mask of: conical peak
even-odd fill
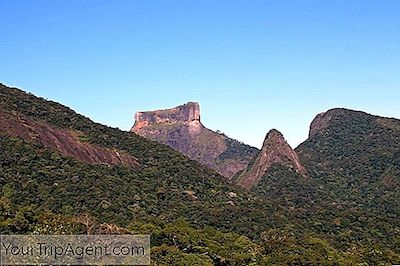
[[[284,139],[284,138],[281,132],[276,129],[272,129],[267,133],[266,138],[267,139],[275,139],[279,138],[280,139]]]
[[[264,141],[263,146],[252,167],[243,172],[239,180],[238,184],[243,187],[249,189],[253,186],[257,184],[260,179],[269,171],[273,165],[277,164],[286,166],[293,169],[300,174],[305,174],[305,170],[301,163],[297,154],[290,146],[286,141],[281,133],[277,129],[273,129],[268,132]]]

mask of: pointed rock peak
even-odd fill
[[[271,129],[267,134],[265,139],[264,142],[268,140],[284,140],[284,138],[282,134],[282,133],[275,129]]]
[[[172,124],[175,123],[189,123],[195,121],[200,122],[200,105],[196,102],[188,102],[188,103],[169,109],[160,110],[152,111],[139,112],[135,113],[135,124],[133,129],[139,129],[146,126],[153,124],[157,124],[168,123]]]
[[[267,138],[273,137],[275,136],[284,138],[283,137],[283,136],[281,132],[280,132],[276,129],[271,129],[267,134]]]
[[[267,150],[271,151],[275,149],[276,147],[285,146],[289,146],[290,150],[291,148],[285,139],[281,132],[275,129],[271,129],[267,134],[264,140],[262,150]]]
[[[249,189],[258,183],[260,179],[264,176],[273,165],[276,164],[284,165],[290,168],[292,168],[298,173],[302,175],[306,173],[305,169],[302,165],[297,154],[290,146],[286,141],[283,136],[278,130],[273,129],[268,132],[264,141],[263,146],[253,165],[249,168],[244,171],[239,178],[238,184],[243,187]]]

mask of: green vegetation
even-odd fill
[[[24,115],[60,128],[79,132],[79,138],[86,142],[127,152],[138,159],[140,167],[135,169],[117,166],[84,164],[18,138],[0,134],[0,233],[24,234],[149,233],[152,237],[152,264],[157,265],[388,265],[400,263],[399,210],[399,171],[400,159],[397,120],[388,122],[349,116],[345,123],[340,119],[331,122],[331,127],[299,147],[298,151],[309,173],[308,177],[300,176],[290,169],[276,165],[250,193],[225,182],[224,178],[166,146],[145,139],[131,133],[97,124],[62,105],[44,100],[18,90],[0,86],[0,109]],[[229,196],[229,192],[235,192],[236,197]]]
[[[226,149],[219,157],[218,159],[221,161],[233,159],[236,159],[243,160],[244,157],[246,160],[250,160],[255,157],[258,153],[259,151],[258,149],[245,144],[233,139],[232,139],[221,133],[222,135],[226,137],[225,141]]]
[[[396,253],[400,251],[398,243],[398,231],[400,227],[400,144],[399,140],[400,134],[400,120],[382,118],[361,112],[339,109],[329,111],[332,116],[328,128],[322,130],[297,148],[299,154],[306,168],[310,170],[310,174],[316,182],[328,192],[331,197],[335,197],[337,205],[352,211],[362,210],[366,212],[365,218],[358,217],[360,225],[368,224],[368,232],[373,236],[379,237],[386,247],[396,248]],[[374,219],[374,225],[369,224]]]

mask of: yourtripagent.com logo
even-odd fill
[[[0,262],[1,265],[150,265],[150,235],[1,235],[0,242],[1,255]]]

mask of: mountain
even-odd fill
[[[309,138],[299,146],[296,150],[310,175],[323,181],[326,187],[333,191],[340,191],[341,196],[347,200],[351,199],[360,204],[378,207],[384,209],[390,208],[396,215],[400,215],[400,119],[386,118],[368,114],[364,112],[340,108],[336,108],[320,114],[311,122]]]
[[[295,149],[302,163],[307,170],[308,176],[315,182],[315,186],[324,192],[326,196],[331,198],[336,210],[338,227],[342,229],[336,232],[350,238],[357,238],[366,233],[386,239],[384,246],[396,249],[399,253],[400,207],[400,120],[391,118],[380,117],[363,112],[339,108],[334,108],[316,116],[310,127],[309,138]],[[363,227],[368,228],[366,232],[348,227],[356,224]],[[361,244],[366,240],[360,240]]]
[[[286,157],[277,152],[282,161],[273,164],[250,190],[237,187],[216,172],[189,158],[176,150],[133,133],[120,130],[96,123],[65,106],[0,84],[0,234],[151,234],[152,265],[391,265],[400,263],[399,212],[399,159],[398,154],[399,120],[375,117],[364,113],[347,110],[328,111],[321,121],[328,121],[295,150],[306,171],[306,178],[294,165],[293,156]],[[268,134],[268,145],[288,154],[282,137],[275,130]],[[255,165],[255,158],[248,167]]]
[[[185,104],[171,109],[143,112],[137,112],[135,115],[135,123],[131,130],[139,135],[169,146],[177,150],[206,166],[215,170],[224,176],[230,178],[247,166],[249,162],[257,153],[257,149],[244,144],[230,138],[223,134],[215,132],[205,127],[200,120],[200,108],[198,103],[193,102],[189,102]]]
[[[133,133],[123,131],[96,123],[65,106],[52,101],[48,101],[17,89],[0,85],[0,133],[1,149],[0,180],[3,190],[7,190],[9,203],[16,208],[33,204],[35,208],[70,214],[88,212],[104,222],[116,221],[121,225],[126,225],[136,217],[146,219],[159,216],[165,221],[172,221],[181,218],[191,219],[192,224],[217,224],[230,227],[232,223],[228,217],[243,212],[249,212],[246,219],[242,219],[241,231],[252,232],[247,227],[248,219],[259,219],[271,214],[272,206],[266,206],[261,209],[253,207],[259,203],[246,192],[231,185],[223,177],[167,146],[148,140]],[[251,215],[252,209],[257,209],[257,215]],[[236,194],[234,198],[229,196],[229,192]],[[221,218],[227,220],[222,223]]]
[[[289,223],[270,203],[256,197],[226,182],[225,178],[199,164],[171,148],[130,133],[96,123],[61,104],[43,99],[21,90],[0,84],[0,234],[118,234],[147,233],[152,235],[152,263],[158,265],[208,265],[221,264],[230,265],[261,264],[268,259],[262,252],[262,244],[257,242],[262,231],[275,227],[284,227]]]
[[[324,235],[328,234],[343,243],[342,247],[349,250],[353,247],[351,238],[364,247],[372,243],[373,247],[366,248],[374,259],[369,265],[385,265],[383,257],[389,256],[392,264],[400,259],[393,254],[399,254],[400,208],[400,120],[372,115],[362,112],[340,108],[336,108],[317,115],[310,125],[309,138],[295,149],[295,153],[292,153],[290,147],[286,146],[282,136],[274,130],[268,134],[262,150],[259,155],[239,177],[239,184],[251,189],[252,193],[277,202],[281,206],[288,209],[288,218],[300,227]],[[271,165],[266,163],[268,158],[274,158],[271,154],[281,159]],[[287,156],[274,151],[280,142]],[[390,249],[389,254],[379,250],[383,247]],[[381,240],[373,240],[376,236]]]
[[[268,133],[265,138],[262,148],[255,160],[244,172],[240,174],[237,183],[244,188],[249,189],[256,185],[259,181],[271,168],[275,164],[277,164],[294,169],[298,173],[305,176],[306,170],[302,165],[296,153],[285,140],[282,134],[275,129],[271,129]]]
[[[327,178],[334,176],[344,182],[346,186],[354,186],[356,182],[375,181],[382,182],[382,178],[386,178],[385,185],[396,184],[397,166],[400,144],[400,120],[391,118],[387,118],[371,115],[364,112],[345,109],[332,109],[316,116],[311,124],[309,136],[308,140],[301,144],[296,150],[308,168],[313,169],[312,175]],[[391,175],[394,174],[393,178],[386,177]]]

